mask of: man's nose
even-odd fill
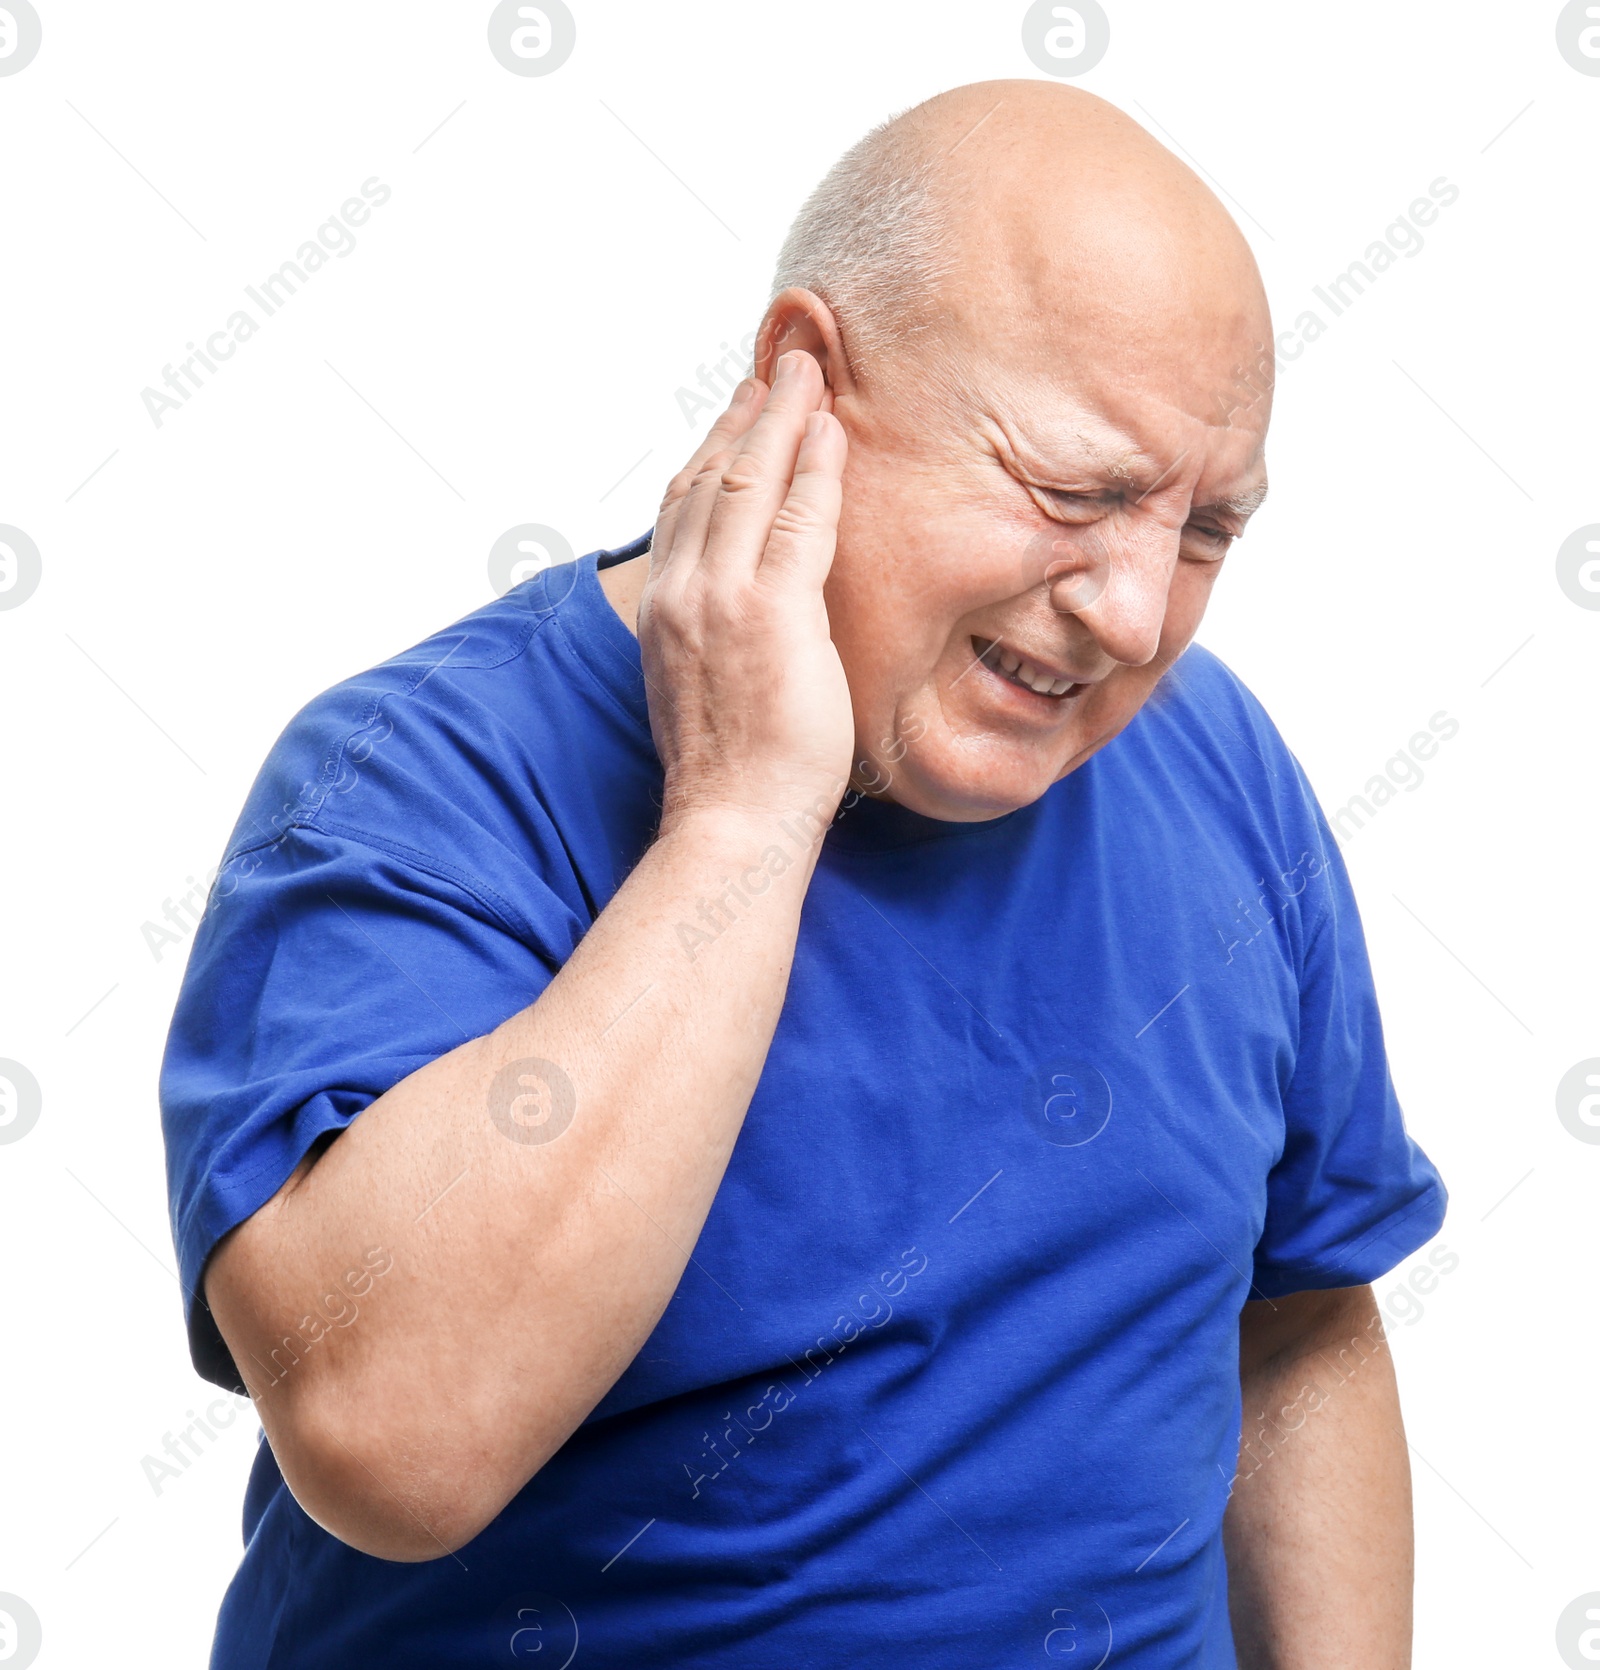
[[[1150,524],[1106,537],[1100,554],[1103,583],[1092,603],[1073,609],[1070,591],[1052,601],[1084,623],[1105,655],[1126,666],[1143,666],[1154,658],[1159,645],[1180,538],[1179,532]]]

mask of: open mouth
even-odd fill
[[[971,640],[975,654],[982,664],[1002,680],[1034,696],[1053,701],[1065,701],[1081,693],[1088,685],[1056,677],[1047,670],[1029,661],[995,641],[973,635]]]

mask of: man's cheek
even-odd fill
[[[1177,564],[1169,589],[1160,643],[1156,660],[1164,670],[1185,650],[1199,628],[1222,566],[1220,562],[1199,562],[1180,560]]]
[[[1166,657],[1160,654],[1155,662],[1143,667],[1117,667],[1081,699],[1079,737],[1074,737],[1074,742],[1103,740],[1115,735],[1133,719],[1158,684]]]

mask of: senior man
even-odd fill
[[[1193,637],[1227,551],[1264,495],[1270,324],[1257,270],[1235,225],[1196,177],[1112,106],[1056,85],[996,82],[946,93],[871,134],[834,168],[795,223],[748,379],[669,492],[652,538],[545,572],[430,641],[312,702],[280,740],[244,813],[197,937],[163,1076],[175,1217],[200,1371],[252,1393],[266,1433],[246,1498],[246,1556],[221,1611],[215,1665],[852,1666],[1189,1665],[1392,1670],[1409,1662],[1411,1535],[1406,1442],[1370,1282],[1436,1233],[1445,1195],[1400,1120],[1351,889],[1304,777],[1258,704]]]

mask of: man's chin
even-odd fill
[[[1061,774],[1053,762],[990,760],[979,769],[967,761],[920,758],[912,751],[895,767],[887,786],[874,797],[890,800],[921,816],[945,822],[972,823],[991,821],[1030,804],[1042,797]]]

